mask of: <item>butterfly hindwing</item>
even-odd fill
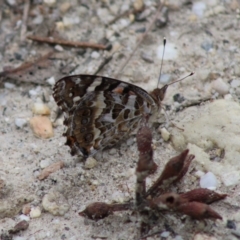
[[[64,122],[67,127],[66,133],[64,134],[67,138],[66,144],[70,146],[72,155],[79,154],[87,156],[92,155],[97,151],[107,147],[111,147],[128,135],[137,128],[143,116],[152,112],[156,108],[156,104],[153,98],[144,90],[137,86],[115,79],[89,75],[76,75],[63,78],[58,81],[55,86],[53,95],[55,100],[59,106],[65,113],[65,120]]]

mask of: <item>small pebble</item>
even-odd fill
[[[178,93],[174,95],[173,98],[174,102],[182,103],[185,99],[181,94]]]
[[[56,0],[44,0],[44,3],[50,7],[54,6],[56,2]]]
[[[236,88],[240,86],[240,79],[233,79],[230,84],[232,88]]]
[[[227,220],[227,222],[226,227],[230,229],[235,229],[236,231],[236,225],[234,221],[232,220]]]
[[[33,104],[32,110],[34,114],[43,115],[50,115],[50,111],[49,107],[45,104],[41,103],[34,103],[34,106]]]
[[[37,116],[30,119],[30,125],[32,129],[35,136],[38,137],[46,139],[49,138],[53,137],[53,130],[51,122],[48,117],[42,116]]]
[[[171,135],[166,129],[167,128],[161,128],[160,130],[162,138],[163,138],[163,140],[167,142],[170,138],[170,134]]]
[[[16,128],[17,127],[21,129],[25,126],[27,125],[27,120],[23,118],[16,118],[15,121]]]
[[[200,184],[201,188],[206,188],[211,190],[215,190],[217,186],[217,181],[216,176],[211,172],[206,173],[205,175],[201,176],[200,180]]]
[[[42,201],[42,205],[44,209],[54,215],[62,216],[68,211],[70,207],[67,201],[63,195],[58,192],[54,191],[52,191],[44,196]]]
[[[22,211],[22,212],[24,215],[28,215],[29,214],[31,210],[31,206],[28,204],[27,204],[23,206]]]
[[[29,226],[29,223],[27,221],[23,220],[21,221],[14,226],[14,228],[10,229],[9,232],[10,234],[14,234],[19,232],[22,231],[26,230]]]
[[[20,221],[25,220],[26,221],[30,221],[30,217],[23,214],[22,214],[18,216],[18,220]]]
[[[209,52],[213,47],[213,43],[212,40],[208,39],[204,40],[201,44],[201,46],[205,51]]]
[[[40,161],[40,166],[42,169],[45,168],[51,164],[51,160],[49,159],[45,159]]]
[[[56,162],[50,165],[43,169],[43,171],[38,175],[38,179],[41,180],[45,179],[46,178],[51,174],[55,172],[64,167],[64,163],[61,161],[57,161],[59,162]]]
[[[31,210],[29,216],[30,214],[30,218],[37,218],[41,216],[41,210],[39,206],[35,207],[34,206]]]
[[[206,9],[206,4],[203,2],[194,2],[192,6],[192,12],[198,16],[199,17],[203,17],[205,9]]]
[[[133,6],[136,11],[140,11],[143,10],[144,5],[144,1],[142,0],[136,0],[133,2]]]
[[[16,87],[16,85],[8,82],[5,82],[4,85],[5,88],[8,89],[12,89]]]
[[[54,77],[54,76],[51,77],[46,80],[47,84],[48,82],[52,87],[54,85],[56,81]]]
[[[111,155],[115,155],[117,152],[116,148],[111,148],[109,151],[110,156]]]
[[[225,83],[222,79],[223,78],[219,78],[217,79],[213,81],[212,81],[211,85],[212,89],[213,89],[217,92],[222,95],[228,94],[229,92],[229,84]]]
[[[97,59],[101,56],[100,55],[97,51],[93,51],[91,54],[91,58],[96,59]]]
[[[96,161],[97,160],[92,157],[88,157],[85,163],[85,168],[88,169],[95,168],[93,167],[97,166],[98,162]]]
[[[170,232],[166,231],[162,232],[160,236],[163,238],[168,238],[170,236]]]
[[[142,52],[141,54],[141,58],[145,61],[149,63],[153,63],[153,58],[152,54],[151,54],[148,52]]]
[[[210,70],[208,69],[202,69],[196,73],[197,78],[198,78],[202,81],[204,82],[208,80],[208,77],[210,73]]]
[[[60,11],[63,13],[67,12],[70,8],[71,6],[71,2],[65,1],[67,2],[63,2],[60,6]]]

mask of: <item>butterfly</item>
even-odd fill
[[[149,93],[143,89],[135,85],[119,80],[111,78],[93,75],[74,75],[65,77],[56,82],[53,91],[53,96],[59,108],[63,111],[65,116],[64,123],[67,127],[66,132],[62,135],[67,137],[66,143],[71,149],[71,155],[81,155],[85,157],[93,156],[96,152],[105,148],[110,148],[129,136],[129,134],[138,129],[142,122],[147,118],[149,123],[153,122],[161,108],[161,103],[164,98],[168,85],[165,85],[161,88],[157,88]]]

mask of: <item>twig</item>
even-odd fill
[[[177,108],[176,107],[176,112],[178,112],[186,108],[193,106],[197,106],[204,102],[206,102],[212,100],[212,98],[208,97],[206,97],[206,98],[186,101],[186,102],[181,105]]]
[[[31,3],[30,0],[26,0],[25,2],[23,14],[22,23],[20,35],[21,42],[22,41],[24,40],[24,36],[26,32],[27,28],[27,22],[30,6]]]
[[[42,63],[46,63],[46,60],[48,60],[50,56],[55,52],[51,51],[37,59],[35,61],[23,63],[22,65],[16,68],[7,70],[2,72],[0,72],[0,82],[3,81],[3,77],[4,78],[10,77],[16,75],[21,75],[21,76],[25,74],[26,72]],[[34,80],[28,81],[24,78],[20,78],[20,76],[17,80],[24,82],[29,82],[38,83],[39,85],[39,81]],[[14,78],[16,79],[16,77]]]
[[[108,57],[103,60],[103,61],[98,68],[94,73],[94,75],[97,75],[104,67],[106,65],[111,61],[113,56],[112,55]]]
[[[154,23],[158,17],[159,13],[160,13],[163,6],[163,5],[164,4],[160,3],[155,15],[147,28],[145,32],[140,39],[135,47],[133,51],[126,60],[120,67],[118,71],[115,76],[117,78],[118,78],[120,74],[123,70],[134,54],[142,42],[149,32],[153,26]]]
[[[35,36],[31,35],[26,38],[37,42],[46,43],[56,45],[56,44],[66,46],[77,48],[89,48],[102,50],[106,50],[107,48],[108,47],[102,44],[93,43],[87,42],[77,42],[61,39],[57,38],[59,39],[47,37]]]

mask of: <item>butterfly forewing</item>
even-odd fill
[[[55,84],[53,96],[58,105],[65,112],[65,119],[64,123],[68,128],[64,135],[68,138],[66,144],[70,146],[72,155],[79,154],[86,156],[92,155],[98,151],[107,147],[111,147],[127,136],[138,127],[144,117],[149,116],[156,113],[160,106],[157,100],[151,95],[141,88],[131,84],[115,79],[89,75],[77,75],[65,77],[61,79]]]

